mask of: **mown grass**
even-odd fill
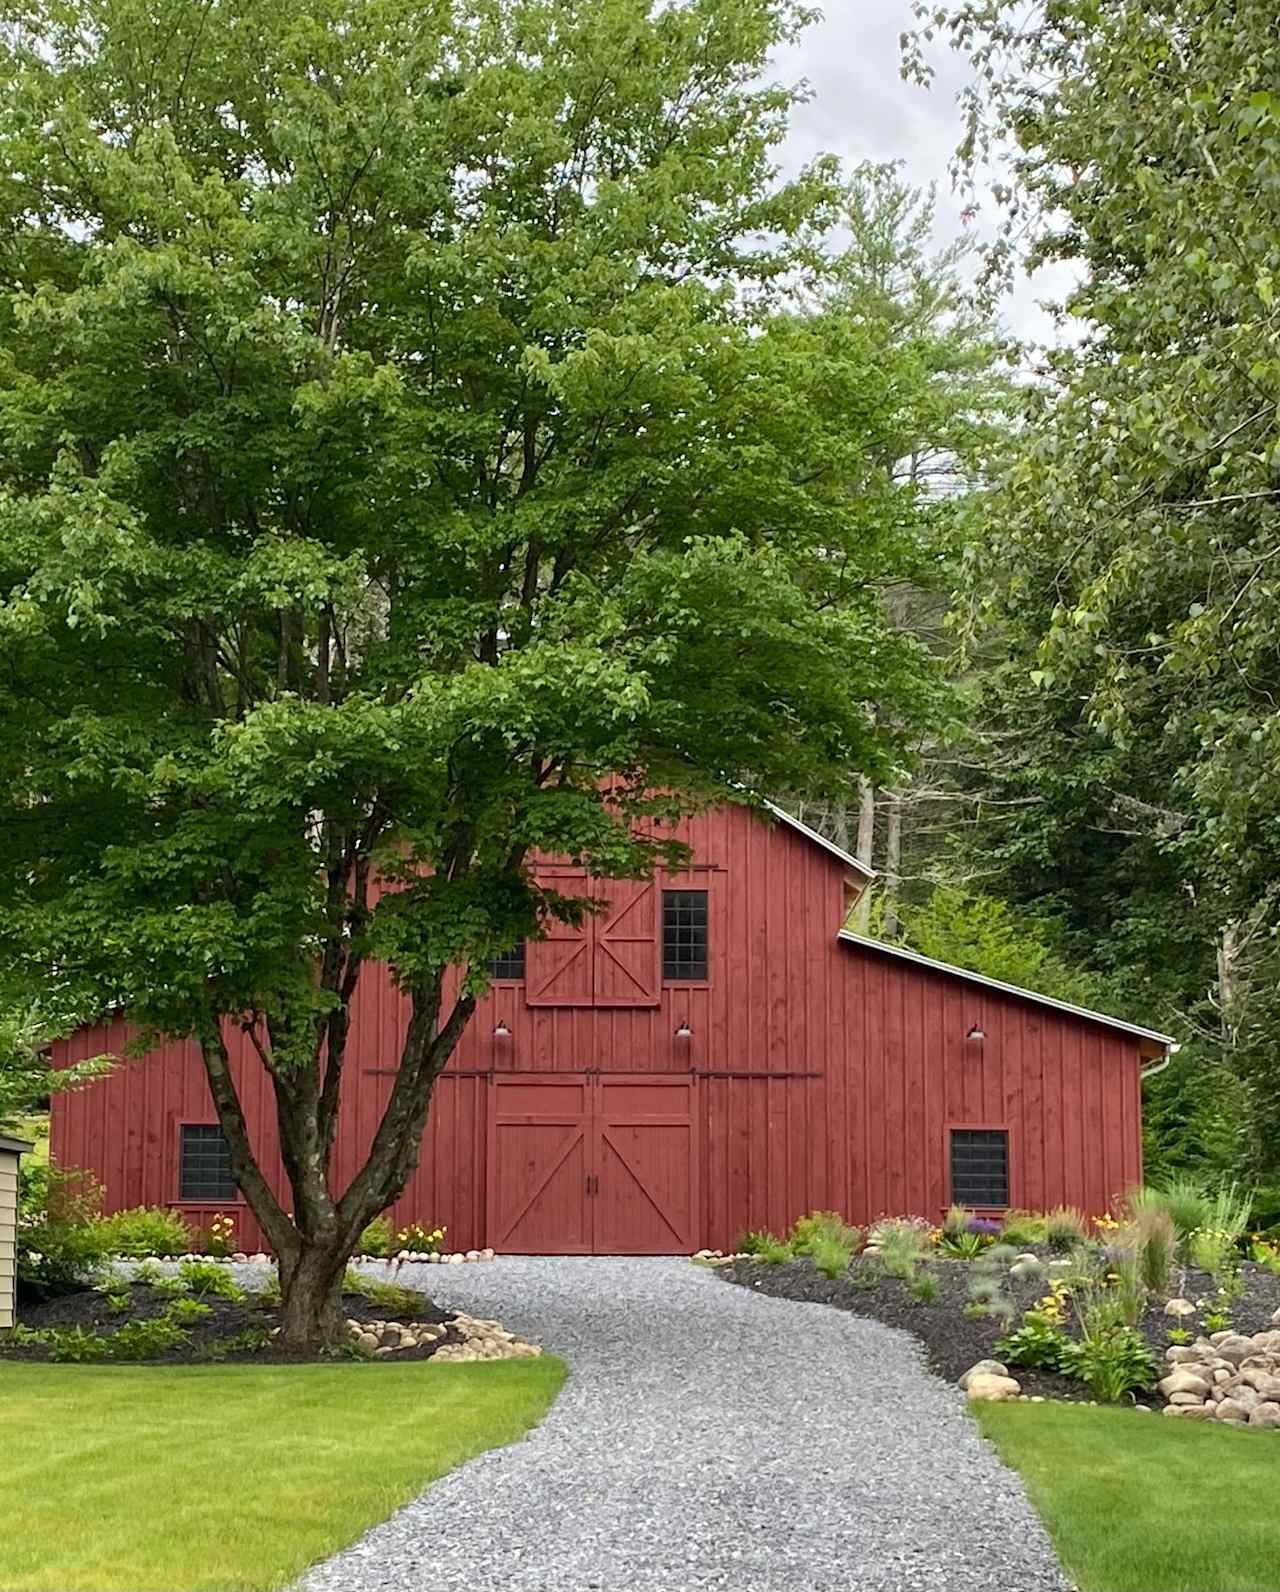
[[[440,1476],[481,1451],[515,1441],[547,1411],[566,1375],[562,1361],[546,1358],[433,1368],[429,1363],[133,1368],[0,1364],[0,1486],[4,1517],[0,1538],[0,1587],[6,1592],[257,1592],[289,1582],[312,1563],[342,1548]]]
[[[1280,1463],[1280,1432],[1217,1427],[1117,1409],[1013,1403],[975,1405],[980,1425],[1007,1464],[1018,1470],[1068,1572],[1084,1592],[1276,1592],[1280,1586],[1280,1554],[1276,1502]]]

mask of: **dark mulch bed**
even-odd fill
[[[123,1311],[114,1310],[105,1296],[93,1289],[81,1289],[37,1303],[19,1304],[18,1323],[29,1328],[79,1328],[107,1336],[128,1323],[162,1316],[174,1300],[143,1283],[129,1285],[129,1303]],[[178,1364],[200,1363],[229,1340],[249,1330],[268,1331],[280,1324],[280,1308],[258,1301],[254,1293],[247,1290],[243,1303],[209,1293],[199,1300],[210,1307],[210,1314],[182,1324],[190,1341],[159,1353],[148,1361],[127,1363]],[[356,1321],[374,1323],[393,1321],[449,1325],[455,1314],[438,1309],[425,1295],[418,1296],[421,1304],[405,1312],[374,1305],[360,1294],[343,1294],[344,1315]],[[235,1349],[218,1357],[226,1363],[290,1363],[309,1358],[287,1352],[273,1342],[259,1349]],[[394,1361],[426,1360],[443,1345],[462,1341],[461,1334],[453,1330],[433,1343],[396,1351]],[[48,1346],[7,1344],[0,1338],[0,1359],[48,1360]]]
[[[929,1368],[940,1377],[953,1383],[979,1359],[996,1358],[994,1343],[1007,1330],[992,1319],[965,1316],[970,1262],[940,1258],[930,1260],[924,1268],[937,1282],[937,1298],[929,1304],[912,1299],[909,1283],[885,1275],[875,1259],[855,1259],[845,1277],[828,1280],[807,1258],[772,1265],[748,1259],[717,1268],[726,1281],[783,1299],[829,1305],[910,1332],[921,1342]],[[1249,1262],[1241,1268],[1246,1291],[1231,1309],[1234,1330],[1250,1333],[1270,1329],[1272,1315],[1280,1306],[1280,1279]],[[1053,1372],[1011,1367],[1026,1395],[1087,1402],[1093,1395],[1079,1382]],[[1150,1304],[1137,1326],[1160,1359],[1169,1345],[1168,1330],[1180,1324],[1164,1314],[1162,1299]],[[1017,1280],[1006,1275],[1003,1286],[1018,1312],[1016,1327],[1023,1311],[1048,1292],[1044,1279]],[[1173,1293],[1195,1301],[1212,1297],[1216,1286],[1206,1274],[1190,1268],[1172,1278]],[[1139,1398],[1154,1405],[1162,1402],[1155,1392]]]

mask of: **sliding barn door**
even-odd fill
[[[488,1244],[500,1251],[520,1253],[592,1254],[592,1223],[587,1192],[591,1172],[589,1086],[584,1075],[566,1076],[529,1078],[516,1075],[494,1079],[488,1133]]]
[[[681,1254],[698,1246],[694,1081],[687,1077],[569,1074],[556,1077],[511,1074],[494,1078],[489,1128],[488,1185],[488,1242],[496,1249],[513,1253],[607,1254]]]

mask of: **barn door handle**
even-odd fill
[[[599,1182],[598,1176],[592,1175],[588,1175],[586,1182],[586,1194],[590,1196],[598,1194]]]

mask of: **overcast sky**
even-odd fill
[[[937,185],[939,242],[976,230],[961,219],[961,202],[951,187],[947,164],[961,134],[961,113],[954,96],[969,78],[963,59],[935,41],[930,58],[936,72],[929,90],[901,80],[899,35],[913,25],[909,0],[825,0],[826,16],[775,63],[781,81],[808,80],[814,97],[794,112],[785,162],[790,169],[823,151],[839,155],[845,162],[901,160],[905,177],[915,186]],[[1021,279],[1005,308],[1003,320],[1020,338],[1042,342],[1055,338],[1051,320],[1037,308],[1037,302],[1061,294],[1065,276],[1056,270],[1030,281]]]

